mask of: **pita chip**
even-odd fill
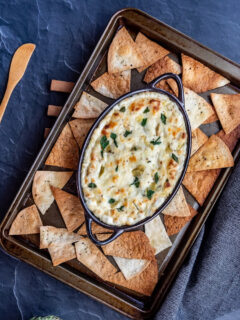
[[[211,98],[218,116],[218,117],[225,132],[227,134],[234,130],[240,123],[240,94],[221,94],[211,93]]]
[[[73,116],[74,118],[89,119],[97,118],[101,113],[107,106],[107,104],[106,103],[91,95],[86,92],[83,92],[80,99],[76,104],[74,107],[75,111],[74,110]]]
[[[69,232],[73,231],[77,228],[85,221],[84,212],[83,208],[78,197],[64,191],[58,188],[52,187],[51,185],[51,190],[52,192],[59,209],[66,226]]]
[[[78,144],[79,148],[81,148],[86,137],[95,120],[91,119],[77,119],[70,121],[69,124],[73,133],[74,137],[76,140]]]
[[[95,91],[96,91],[105,96],[114,99],[116,99],[130,91],[131,77],[131,70],[126,70],[121,73],[113,74],[108,73],[106,72],[98,78],[91,83],[91,85]]]
[[[215,122],[219,120],[219,119],[214,109],[213,108],[214,114],[211,115],[208,119],[203,122],[203,124],[206,124]]]
[[[198,128],[193,131],[192,132],[192,146],[191,155],[192,155],[205,143],[208,139],[207,135],[206,135]]]
[[[189,205],[188,204],[191,215],[187,217],[180,217],[164,215],[164,222],[168,236],[170,236],[178,233],[197,213],[197,211]]]
[[[237,127],[232,131],[228,134],[226,134],[223,130],[219,131],[216,135],[217,136],[223,140],[223,141],[228,147],[231,152],[233,151],[238,141],[239,138],[240,140],[240,125]]]
[[[82,238],[82,236],[79,242],[75,243],[76,253],[78,261],[79,261],[101,278],[105,280],[107,278],[117,272],[117,270],[110,262],[102,252],[93,244],[89,238]]]
[[[66,244],[71,244],[80,240],[81,236],[77,234],[72,232],[68,232],[67,229],[63,228],[58,228],[51,226],[41,226],[40,229],[40,249],[50,248],[49,247],[53,242],[55,245]]]
[[[53,243],[49,245],[48,250],[54,267],[60,264],[73,259],[76,258],[75,248],[74,245],[70,244],[57,244]]]
[[[141,72],[154,63],[165,56],[170,52],[158,44],[156,42],[152,41],[140,32],[139,32],[136,37],[135,42],[137,44],[138,48],[144,59],[144,64],[142,67],[138,68],[138,72]]]
[[[181,185],[178,191],[174,197],[168,205],[162,212],[164,215],[179,216],[181,217],[190,216],[190,213],[188,205],[186,201],[182,186]]]
[[[95,234],[108,233],[108,234],[113,232],[113,230],[105,228],[98,224],[94,222],[92,222],[92,233]],[[81,235],[87,235],[86,224],[84,223],[78,231],[77,233]]]
[[[159,76],[169,72],[171,73],[180,74],[181,72],[181,66],[173,60],[171,59],[167,56],[165,56],[165,57],[157,61],[150,67],[148,69],[145,75],[144,80],[144,81],[148,83],[152,81]]]
[[[230,82],[230,81],[225,78],[219,74],[215,72],[198,61],[186,55],[182,54],[182,65],[183,73],[182,77],[183,85],[188,88],[198,93],[200,93],[224,86]]]
[[[227,167],[231,167],[235,164],[231,153],[229,149],[222,139],[213,134],[208,140],[190,159],[188,167],[187,172],[202,171],[202,170],[215,169]]]
[[[25,208],[18,213],[11,226],[9,233],[9,235],[17,235],[32,234],[36,234],[40,233],[40,226],[42,226],[42,222],[37,209],[36,205],[32,205],[32,206]]]
[[[159,253],[172,245],[171,241],[168,236],[164,226],[159,216],[156,216],[154,219],[149,222],[145,224],[145,232],[146,234],[149,239],[151,246],[156,250],[155,252],[156,256]]]
[[[136,276],[145,270],[150,263],[150,261],[149,260],[137,259],[129,259],[118,257],[113,257],[119,268],[123,274],[126,280],[130,280],[132,278]]]
[[[118,73],[126,70],[140,67],[144,65],[145,63],[144,59],[141,53],[138,48],[137,44],[135,43],[125,27],[122,27],[116,34],[109,48],[107,61],[108,65],[108,71],[110,74],[114,73]]]
[[[58,188],[63,188],[68,181],[72,175],[73,172],[68,172],[42,171],[37,171],[35,174],[33,182],[32,191],[33,198],[35,203],[42,214],[46,214],[45,213],[49,208],[54,200],[54,198],[50,188],[50,185]]]
[[[78,168],[79,154],[79,148],[70,128],[69,124],[67,123],[56,142],[49,155],[45,163],[47,165],[54,166],[71,169],[75,170]]]

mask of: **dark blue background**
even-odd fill
[[[220,1],[209,0],[195,1],[188,0],[140,1],[88,0],[26,0],[21,1],[9,0],[0,0],[0,97],[2,97],[5,89],[10,61],[13,54],[17,47],[26,42],[32,42],[36,44],[36,48],[24,77],[15,89],[0,127],[0,218],[2,219],[42,144],[44,128],[52,125],[52,120],[46,117],[46,110],[48,103],[62,105],[67,97],[63,94],[49,94],[49,86],[51,78],[73,81],[77,79],[112,14],[125,7],[135,7],[143,10],[235,61],[240,63],[240,1],[236,0]],[[120,319],[124,318],[115,312],[27,265],[6,255],[0,250],[0,320],[9,320],[28,319],[34,315],[45,315],[51,313],[58,315],[65,319]]]

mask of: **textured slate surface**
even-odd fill
[[[37,46],[26,73],[20,84],[15,89],[0,127],[0,218],[2,219],[42,144],[44,127],[50,126],[52,120],[46,117],[47,104],[63,104],[66,98],[65,94],[49,95],[49,83],[52,78],[75,81],[81,71],[112,14],[123,7],[136,7],[145,11],[235,61],[240,62],[239,44],[240,40],[240,2],[236,0],[223,1],[205,0],[200,1],[184,0],[141,1],[83,0],[40,0],[30,1],[0,0],[0,98],[4,93],[10,60],[17,47],[26,42],[34,42]],[[58,315],[65,319],[123,319],[124,317],[57,281],[27,265],[8,256],[0,250],[0,319],[7,320],[29,319],[32,315],[45,315],[51,313]],[[237,319],[236,312],[240,305],[234,285],[226,284],[226,291],[220,292],[223,296],[221,308],[216,313],[216,306],[205,298],[205,310],[198,310],[193,317],[195,307],[190,299],[198,301],[198,307],[202,300],[198,294],[199,281],[208,281],[204,277],[203,260],[214,256],[214,251],[206,251],[205,244],[209,236],[209,231],[206,235],[201,234],[182,270],[180,276],[158,316],[164,319],[201,319],[200,313],[204,312],[204,319],[214,319],[221,315],[234,311],[232,319]],[[207,231],[214,222],[215,217],[228,210],[226,203],[230,206],[231,211],[236,213],[239,209],[236,202],[239,191],[239,183],[237,179],[238,168],[228,184],[221,201],[207,224]],[[220,269],[223,273],[228,266],[223,263]],[[228,298],[224,299],[224,294],[230,286]],[[234,221],[235,215],[229,215],[229,221]],[[204,239],[198,256],[197,256],[202,238]],[[198,264],[193,270],[195,258]],[[172,303],[173,296],[178,303]],[[186,286],[189,278],[190,285]],[[231,274],[232,269],[226,271]],[[212,295],[218,292],[213,290]],[[237,262],[233,259],[234,266]]]

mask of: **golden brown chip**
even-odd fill
[[[107,97],[114,99],[116,99],[130,91],[131,77],[131,70],[126,70],[121,73],[113,74],[107,73],[107,72],[102,75],[91,83],[91,87],[92,86],[94,90]]]
[[[198,128],[193,131],[192,132],[192,146],[191,155],[193,155],[208,139],[208,137]]]
[[[215,135],[212,135],[208,140],[191,158],[189,162],[187,172],[202,171],[202,170],[215,169],[227,167],[231,167],[235,164],[233,158],[229,149],[223,141]]]
[[[226,134],[227,134],[234,130],[240,123],[240,94],[221,94],[211,93],[211,98],[222,126]]]
[[[48,248],[49,254],[50,254],[53,265],[54,266],[56,266],[60,264],[73,259],[76,258],[75,248],[74,245],[70,244],[58,244],[52,243]]]
[[[145,62],[139,50],[137,44],[133,40],[128,32],[125,27],[122,27],[116,34],[109,48],[108,55],[108,72],[112,74],[113,73],[118,73],[130,69],[137,68],[143,66]]]
[[[71,244],[80,240],[81,236],[77,234],[72,232],[68,232],[67,229],[63,228],[58,228],[51,226],[41,226],[40,229],[40,249],[43,249],[48,248],[53,242],[55,245],[60,244]]]
[[[142,67],[138,68],[138,72],[141,72],[154,63],[165,56],[170,52],[155,42],[150,40],[144,35],[140,32],[139,32],[136,37],[135,42],[137,44],[138,48],[144,59],[144,64]]]
[[[164,215],[179,216],[181,217],[190,216],[190,212],[187,204],[183,190],[183,189],[180,185],[180,187],[178,191],[174,197],[168,205],[162,212]]]
[[[61,214],[67,228],[69,232],[73,231],[77,228],[85,221],[84,212],[82,206],[78,197],[64,191],[58,188],[52,187],[51,185],[51,190],[56,201]]]
[[[214,109],[213,108],[214,114],[211,115],[208,119],[203,122],[203,124],[206,124],[218,121],[219,119]]]
[[[95,120],[93,119],[76,119],[69,122],[69,123],[74,136],[80,148],[81,148],[86,137]]]
[[[168,84],[167,80],[163,80],[159,82],[156,86],[156,87],[169,92],[169,93],[174,94],[174,93]]]
[[[92,232],[93,234],[104,233],[112,233],[113,231],[113,230],[105,228],[94,222],[92,222]],[[79,229],[77,233],[81,235],[87,235],[86,224],[84,223],[80,229]]]
[[[16,235],[31,234],[35,234],[40,233],[40,226],[42,226],[42,222],[37,209],[36,205],[32,205],[32,206],[25,208],[18,213],[11,226],[9,233],[9,235]]]
[[[47,165],[55,166],[65,168],[76,170],[78,168],[79,154],[79,149],[76,141],[73,136],[72,132],[68,123],[67,123],[64,128],[55,144],[50,153],[45,163]]]
[[[224,86],[230,82],[230,81],[225,78],[219,74],[215,72],[198,61],[186,55],[182,54],[182,65],[183,73],[182,77],[183,85],[188,88],[198,93],[200,93]]]
[[[240,140],[240,125],[237,127],[232,131],[228,134],[226,134],[223,130],[219,131],[216,135],[224,141],[224,142],[228,147],[231,152],[233,151],[238,141],[239,138]]]
[[[177,98],[179,94],[178,87],[176,81],[172,79],[168,79],[167,82],[172,91],[175,95]]]
[[[90,239],[81,237],[81,238],[76,244],[75,242],[76,253],[78,261],[79,261],[101,278],[105,280],[110,276],[114,274],[117,270],[97,247],[92,243]]]
[[[191,215],[187,217],[170,216],[166,215],[164,217],[164,222],[166,229],[168,235],[170,236],[178,233],[186,224],[188,222],[197,214],[197,211],[189,205],[188,204]]]

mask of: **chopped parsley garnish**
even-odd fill
[[[144,113],[148,113],[150,110],[148,107],[144,110],[143,114]]]
[[[150,201],[152,197],[152,195],[153,195],[155,191],[154,191],[150,189],[148,189],[147,192],[147,197]]]
[[[154,145],[157,145],[161,144],[161,141],[158,140],[160,140],[160,136],[155,140],[150,141],[150,143]]]
[[[147,122],[147,118],[145,118],[141,121],[141,125],[144,127],[145,126]]]
[[[126,130],[124,134],[124,137],[126,137],[131,134],[132,134],[132,131],[130,131]]]
[[[115,169],[116,172],[118,172],[118,164]]]
[[[118,208],[117,209],[119,212],[124,210],[124,206],[123,205]]]
[[[179,161],[178,157],[173,153],[172,154],[172,159],[178,163]]]
[[[124,106],[120,108],[120,112],[125,112],[126,110],[125,106]]]
[[[116,140],[117,136],[115,133],[111,133],[110,137],[112,138],[116,147],[118,148],[118,145]]]
[[[161,122],[162,120],[163,124],[166,124],[166,121],[167,117],[163,114],[161,112]]]
[[[156,184],[158,183],[159,179],[158,173],[156,172],[154,176],[154,180]]]
[[[111,198],[110,198],[108,202],[110,203],[108,204],[112,204],[115,203],[115,199]]]
[[[131,184],[130,183],[130,187],[132,185],[135,185],[136,188],[139,188],[140,184],[139,178],[137,177],[135,177],[134,182]]]
[[[101,150],[102,148],[101,152],[102,158],[103,156],[103,152],[105,148],[109,145],[109,142],[106,136],[104,134],[100,140]]]
[[[88,184],[88,187],[91,188],[96,188],[98,186],[94,183],[92,182]]]

